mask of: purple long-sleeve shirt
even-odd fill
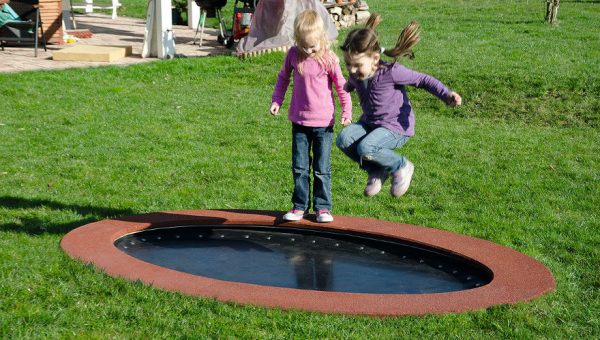
[[[288,117],[292,122],[300,125],[312,127],[328,127],[334,125],[334,98],[331,85],[335,83],[335,88],[342,107],[342,118],[352,119],[352,107],[350,95],[343,89],[346,82],[336,57],[331,69],[328,73],[314,58],[308,58],[303,61],[303,74],[299,73],[297,69],[298,64],[296,47],[292,47],[288,52],[282,67],[279,73],[272,98],[272,102],[281,106],[293,72],[293,88]]]
[[[373,128],[378,127],[383,127],[406,136],[414,136],[415,117],[411,104],[406,92],[405,85],[409,85],[426,90],[445,102],[450,91],[446,86],[432,76],[414,71],[398,63],[388,64],[383,62],[381,66],[369,80],[362,81],[350,76],[345,86],[345,90],[349,92],[356,89],[363,112],[360,121]]]

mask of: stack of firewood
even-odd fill
[[[352,26],[358,24],[365,24],[370,15],[368,4],[363,0],[351,0],[347,1],[339,0],[322,0],[324,5],[327,9],[333,21],[338,29]]]

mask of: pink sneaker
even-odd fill
[[[364,191],[364,196],[371,197],[377,195],[380,191],[384,182],[387,178],[387,172],[380,170],[369,173],[367,184]]]
[[[399,197],[405,194],[409,188],[414,171],[414,165],[409,161],[407,161],[406,165],[402,168],[392,174],[392,184],[390,192],[393,197]]]
[[[330,210],[325,209],[321,209],[316,212],[316,221],[322,223],[332,222],[333,221],[333,217],[329,211]]]
[[[296,221],[301,220],[304,216],[304,211],[297,209],[292,209],[283,216],[283,219],[286,221]]]

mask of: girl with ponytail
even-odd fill
[[[378,194],[389,175],[392,182],[390,192],[392,196],[399,197],[406,193],[410,185],[414,169],[414,163],[393,151],[406,143],[414,134],[415,116],[405,88],[408,85],[424,89],[451,106],[461,105],[461,97],[432,76],[411,70],[397,62],[398,58],[414,58],[413,48],[419,41],[419,25],[413,21],[403,29],[393,49],[385,49],[381,47],[375,29],[381,21],[379,14],[372,14],[365,28],[352,30],[347,36],[341,48],[344,53],[344,60],[350,76],[344,87],[348,93],[356,89],[363,112],[358,122],[350,125],[340,132],[336,142],[338,147],[368,173],[367,185],[364,191],[364,196],[373,196]],[[394,62],[385,62],[381,60],[381,54],[394,58]]]

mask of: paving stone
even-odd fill
[[[81,39],[75,43],[61,45],[53,44],[47,46],[47,52],[43,48],[38,48],[38,58],[34,57],[34,51],[33,46],[6,46],[4,51],[0,51],[0,72],[18,72],[39,70],[60,69],[80,67],[94,67],[110,65],[127,65],[159,60],[155,58],[141,58],[144,36],[145,20],[132,18],[122,17],[112,20],[110,15],[92,13],[90,14],[76,15],[77,29],[87,29],[92,33],[92,37],[88,39]],[[173,25],[173,33],[176,46],[176,57],[183,57],[188,58],[222,54],[231,54],[232,50],[228,49],[217,42],[218,29],[205,28],[202,48],[193,42],[196,31],[186,26]],[[113,46],[131,46],[131,55],[109,62],[52,60],[52,54],[63,49],[82,45]]]

